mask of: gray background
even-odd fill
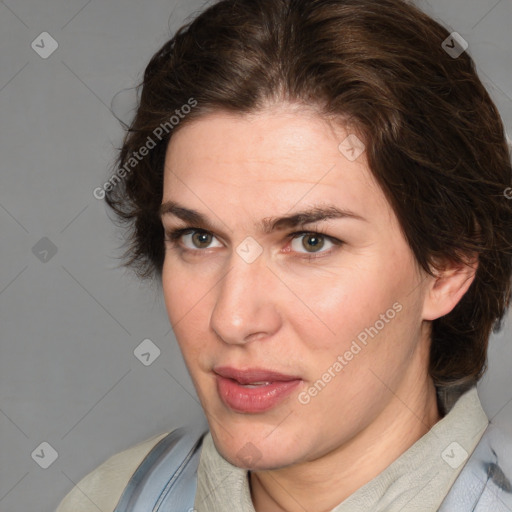
[[[92,191],[104,182],[123,133],[111,110],[125,117],[132,101],[129,93],[115,94],[137,83],[150,57],[203,2],[187,0],[108,0],[6,0],[0,3],[0,177],[0,324],[1,328],[0,387],[0,512],[52,511],[78,480],[112,454],[156,434],[190,422],[202,414],[172,334],[158,287],[143,286],[131,275],[116,267],[122,235],[108,220],[104,204],[93,197]],[[428,0],[418,4],[468,41],[470,52],[507,125],[508,134],[512,134],[512,0]],[[478,388],[486,411],[493,421],[512,432],[512,393],[509,363],[512,359],[511,321],[504,331],[491,340],[489,372]],[[162,351],[159,357],[147,367],[134,356],[134,349],[147,337]],[[60,45],[48,59],[42,59],[30,44],[46,30]],[[38,446],[47,441],[59,454],[48,470],[38,465],[50,462],[51,452]]]

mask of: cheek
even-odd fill
[[[190,352],[195,351],[194,344],[200,343],[204,338],[199,332],[204,323],[204,309],[208,304],[207,288],[201,285],[204,281],[193,277],[187,272],[178,270],[165,262],[162,274],[162,284],[164,299],[168,316],[174,333],[185,359],[189,358]]]
[[[363,266],[347,267],[341,272],[328,278],[316,279],[316,286],[298,286],[294,290],[300,298],[305,296],[309,309],[300,304],[288,310],[288,318],[293,318],[295,334],[307,347],[309,364],[308,377],[314,380],[334,365],[341,355],[343,370],[334,373],[339,377],[331,388],[331,392],[345,388],[344,393],[359,393],[366,387],[373,388],[369,383],[376,380],[370,369],[380,374],[403,366],[403,361],[408,358],[418,336],[421,323],[418,295],[410,292],[418,283],[413,266],[403,257],[389,263],[380,259]],[[323,398],[327,400],[331,393],[326,393]]]
[[[189,317],[191,313],[199,311],[203,307],[207,299],[208,291],[211,287],[207,276],[202,276],[197,269],[187,265],[179,264],[176,257],[172,255],[166,257],[162,271],[162,285],[164,298],[169,318],[173,325],[178,325],[190,323]]]
[[[294,318],[295,329],[308,333],[308,339],[313,340],[316,349],[329,348],[336,344],[341,349],[367,327],[373,324],[379,319],[379,315],[385,313],[399,298],[400,291],[393,281],[386,282],[380,269],[353,269],[345,268],[339,274],[295,283],[293,291],[298,300],[290,300],[288,308],[287,318]]]

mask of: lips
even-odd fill
[[[214,367],[214,372],[223,377],[232,379],[243,385],[248,384],[252,384],[266,382],[284,382],[296,380],[300,380],[302,377],[296,376],[288,375],[269,370],[255,368],[253,369],[240,370],[229,367]]]
[[[230,409],[239,413],[261,413],[273,408],[288,396],[302,381],[300,377],[263,369],[252,369],[240,370],[229,367],[218,367],[213,370],[216,374],[217,391],[224,404]]]

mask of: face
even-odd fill
[[[316,114],[281,105],[248,117],[217,112],[185,125],[173,137],[168,147],[165,166],[162,221],[167,234],[163,279],[164,296],[170,320],[209,424],[217,449],[231,464],[254,469],[270,469],[315,460],[344,446],[386,414],[395,395],[407,397],[426,374],[428,345],[421,314],[426,293],[425,278],[404,238],[391,207],[368,169],[364,151],[356,160],[346,140],[351,131],[328,123]]]

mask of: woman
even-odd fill
[[[455,511],[512,510],[512,442],[488,422],[474,387],[484,372],[488,340],[509,307],[512,266],[512,202],[505,197],[512,182],[510,159],[500,116],[479,79],[462,40],[413,7],[399,0],[223,0],[211,6],[161,48],[146,68],[139,108],[120,152],[116,171],[105,187],[107,202],[130,229],[127,261],[141,276],[161,279],[169,317],[207,419],[209,431],[189,429],[154,438],[112,458],[85,479],[62,502],[59,510],[175,510],[265,512],[298,511]]]

